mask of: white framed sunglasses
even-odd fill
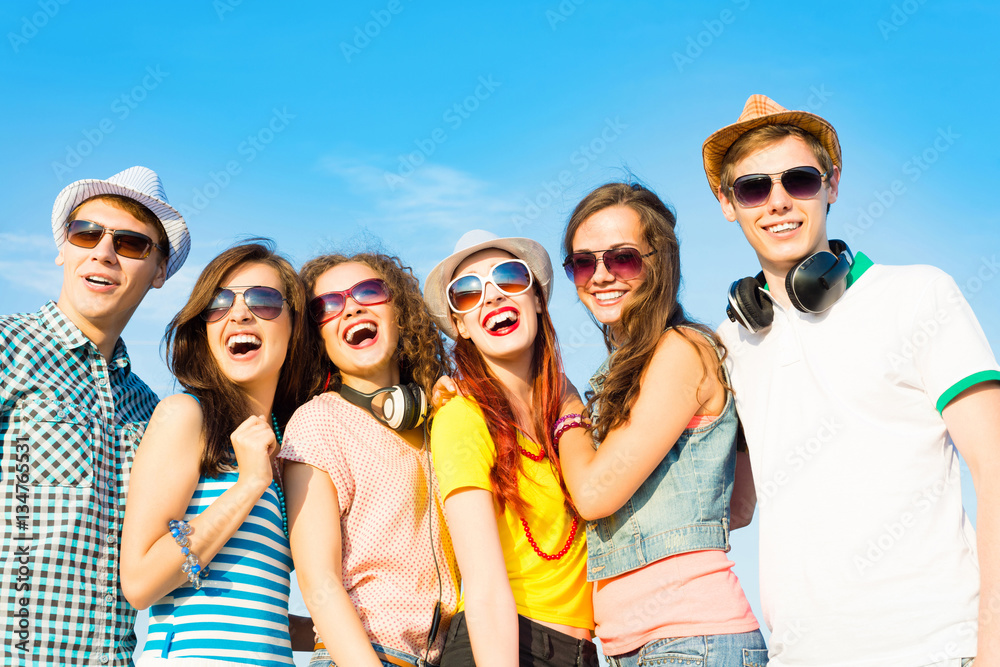
[[[493,266],[485,277],[471,272],[458,277],[448,284],[446,291],[449,308],[456,314],[468,313],[479,307],[485,299],[485,288],[487,283],[492,283],[501,294],[511,297],[523,294],[533,286],[533,275],[527,263],[520,259],[509,259],[501,262]]]

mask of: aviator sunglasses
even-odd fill
[[[798,199],[810,199],[818,193],[828,172],[820,173],[816,168],[809,166],[799,166],[778,173],[766,174],[750,174],[742,176],[736,179],[730,189],[738,203],[745,207],[753,207],[762,205],[768,200],[775,177],[779,177],[782,186],[791,197]]]
[[[383,279],[367,279],[357,283],[347,290],[328,292],[314,297],[309,304],[309,312],[312,319],[321,326],[339,316],[345,309],[348,295],[359,305],[368,306],[383,304],[391,301],[391,292]]]
[[[167,250],[155,242],[147,235],[137,232],[126,230],[115,230],[107,228],[95,222],[79,219],[66,222],[66,239],[74,246],[90,249],[96,247],[105,234],[112,234],[113,248],[116,254],[131,259],[145,259],[154,247],[158,249],[166,256]]]
[[[226,316],[234,304],[236,295],[241,294],[248,310],[256,317],[266,320],[276,319],[282,312],[283,304],[286,300],[277,289],[265,286],[234,286],[230,288],[219,289],[209,304],[201,313],[201,318],[209,323],[218,321]]]
[[[629,247],[621,247],[612,249],[589,252],[579,252],[569,255],[563,263],[567,275],[577,287],[584,287],[595,273],[598,262],[603,262],[607,271],[619,280],[629,280],[638,276],[642,271],[642,259],[655,254],[655,250],[643,255],[637,248]]]
[[[492,283],[501,294],[510,297],[519,295],[527,291],[533,284],[533,276],[526,262],[519,259],[509,259],[501,262],[493,266],[485,277],[471,272],[461,276],[450,282],[446,289],[449,306],[456,314],[468,313],[479,307],[485,301],[485,288],[487,283]]]

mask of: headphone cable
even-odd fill
[[[423,447],[427,462],[428,498],[428,523],[431,552],[437,575],[439,592],[439,598],[436,604],[425,650],[424,663],[428,662],[430,649],[436,638],[441,620],[443,599],[443,582],[434,542],[433,523],[433,515],[436,509],[436,505],[433,490],[433,466],[429,448],[429,430],[428,419],[423,421]]]

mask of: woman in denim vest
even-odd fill
[[[565,268],[581,300],[601,327],[610,355],[592,379],[587,407],[592,423],[593,442],[580,428],[566,433],[561,442],[561,457],[566,482],[580,515],[587,519],[588,579],[593,582],[596,631],[611,665],[637,665],[659,660],[710,667],[737,667],[767,664],[767,651],[756,621],[729,560],[730,505],[737,463],[737,419],[723,364],[724,349],[710,330],[687,319],[677,297],[681,279],[674,215],[652,191],[638,184],[608,183],[588,194],[573,211],[564,236]],[[753,509],[752,499],[742,507],[748,521]]]

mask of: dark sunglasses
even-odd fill
[[[629,247],[622,247],[600,251],[573,253],[567,257],[563,264],[567,276],[579,287],[586,285],[596,271],[598,262],[602,262],[609,273],[619,280],[629,280],[638,276],[643,271],[642,259],[655,254],[655,250],[643,255],[637,248]]]
[[[782,186],[791,197],[798,199],[809,199],[816,195],[821,188],[827,173],[820,173],[816,168],[809,166],[799,166],[782,172],[770,174],[750,174],[742,176],[736,179],[730,189],[738,203],[746,207],[754,207],[764,204],[769,198],[775,177],[779,177]]]
[[[283,304],[286,300],[278,290],[265,286],[253,286],[249,287],[235,286],[231,288],[220,289],[215,295],[210,303],[201,313],[201,318],[207,322],[215,322],[225,317],[233,306],[237,294],[241,294],[248,310],[256,317],[266,320],[272,320],[278,317],[282,312]]]
[[[147,235],[133,231],[109,229],[95,222],[79,219],[66,222],[66,235],[68,242],[75,246],[89,249],[96,247],[105,234],[112,234],[114,252],[121,256],[133,259],[143,259],[147,257],[154,247],[158,249],[166,256],[167,250],[155,242]]]
[[[386,283],[381,279],[367,279],[357,283],[347,290],[324,293],[313,298],[309,304],[309,312],[312,319],[321,326],[337,317],[345,310],[347,298],[349,295],[357,304],[367,306],[382,304],[391,301],[391,293]]]
[[[526,262],[519,259],[509,259],[501,262],[493,266],[485,277],[472,273],[463,275],[450,282],[446,289],[450,309],[457,314],[470,312],[480,306],[485,299],[485,287],[487,283],[492,283],[500,293],[508,297],[520,295],[528,290],[533,285],[533,276]]]

